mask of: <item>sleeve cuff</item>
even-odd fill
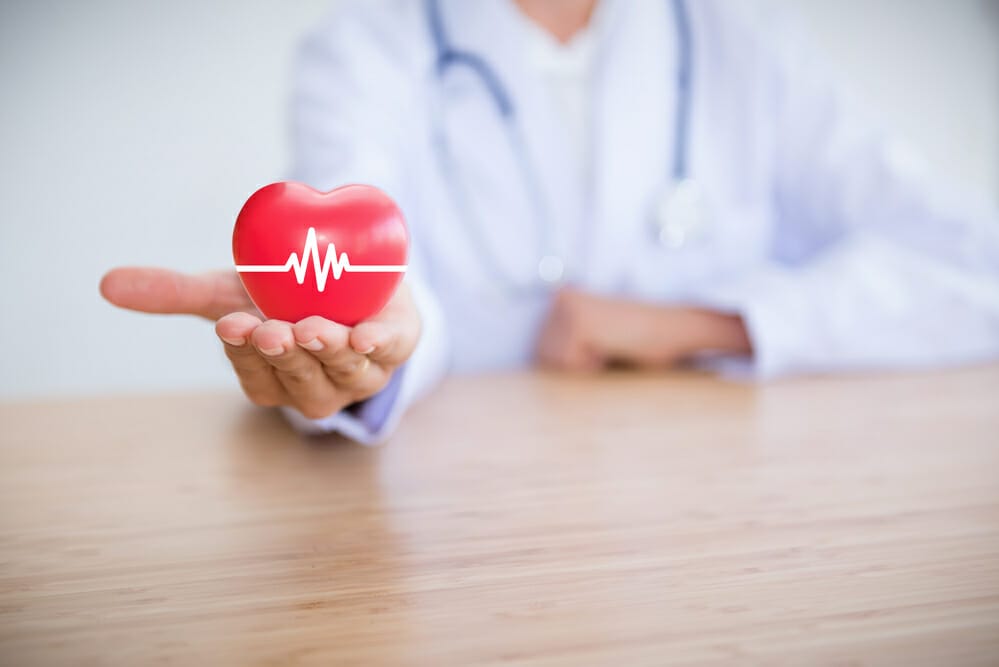
[[[378,442],[385,431],[400,393],[406,368],[404,365],[396,370],[387,384],[380,392],[365,400],[350,406],[330,416],[318,419],[309,419],[292,407],[282,407],[284,414],[295,429],[304,434],[317,435],[333,432],[338,432],[350,439],[366,444],[374,444]]]
[[[803,302],[807,294],[800,284],[806,276],[791,276],[789,270],[772,267],[760,270],[750,278],[744,278],[737,284],[709,290],[700,303],[707,307],[741,316],[753,350],[751,357],[710,359],[708,365],[711,369],[735,379],[769,380],[790,371],[802,343],[800,332],[807,330],[808,304]]]

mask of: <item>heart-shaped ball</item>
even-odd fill
[[[394,200],[376,187],[365,185],[349,185],[323,193],[301,183],[283,182],[265,186],[254,193],[243,206],[237,218],[233,234],[233,255],[242,283],[253,302],[266,317],[294,322],[315,314],[351,327],[379,312],[391,298],[405,273],[409,236],[404,219]]]

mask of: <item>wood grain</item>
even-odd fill
[[[11,404],[0,407],[0,662],[4,665],[340,665],[596,664],[999,665],[999,367],[930,374],[794,380],[759,386],[729,383],[696,374],[631,375],[577,378],[521,375],[453,379],[412,411],[387,447],[369,449],[336,439],[299,439],[275,413],[249,408],[237,394],[153,396]]]

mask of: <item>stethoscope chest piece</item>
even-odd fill
[[[652,214],[652,231],[661,246],[671,249],[679,249],[702,233],[709,224],[709,213],[703,190],[697,181],[691,178],[684,178],[670,185],[654,203]]]

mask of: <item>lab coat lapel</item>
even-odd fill
[[[587,287],[608,292],[622,290],[628,280],[629,268],[637,253],[648,246],[650,213],[653,202],[669,181],[671,160],[675,141],[672,131],[675,109],[676,40],[673,29],[674,23],[665,3],[645,0],[604,0],[593,92],[593,184],[592,201],[594,224],[580,253],[587,264]]]
[[[518,127],[523,136],[526,151],[539,181],[539,189],[548,219],[544,223],[552,226],[556,254],[564,258],[570,269],[576,258],[572,255],[578,230],[583,223],[584,209],[583,186],[576,180],[565,133],[548,90],[526,61],[528,35],[525,20],[510,0],[484,0],[480,2],[452,2],[447,8],[445,19],[451,27],[452,40],[458,48],[480,55],[495,72],[512,98]],[[509,174],[519,191],[527,195],[522,181],[525,174]]]

